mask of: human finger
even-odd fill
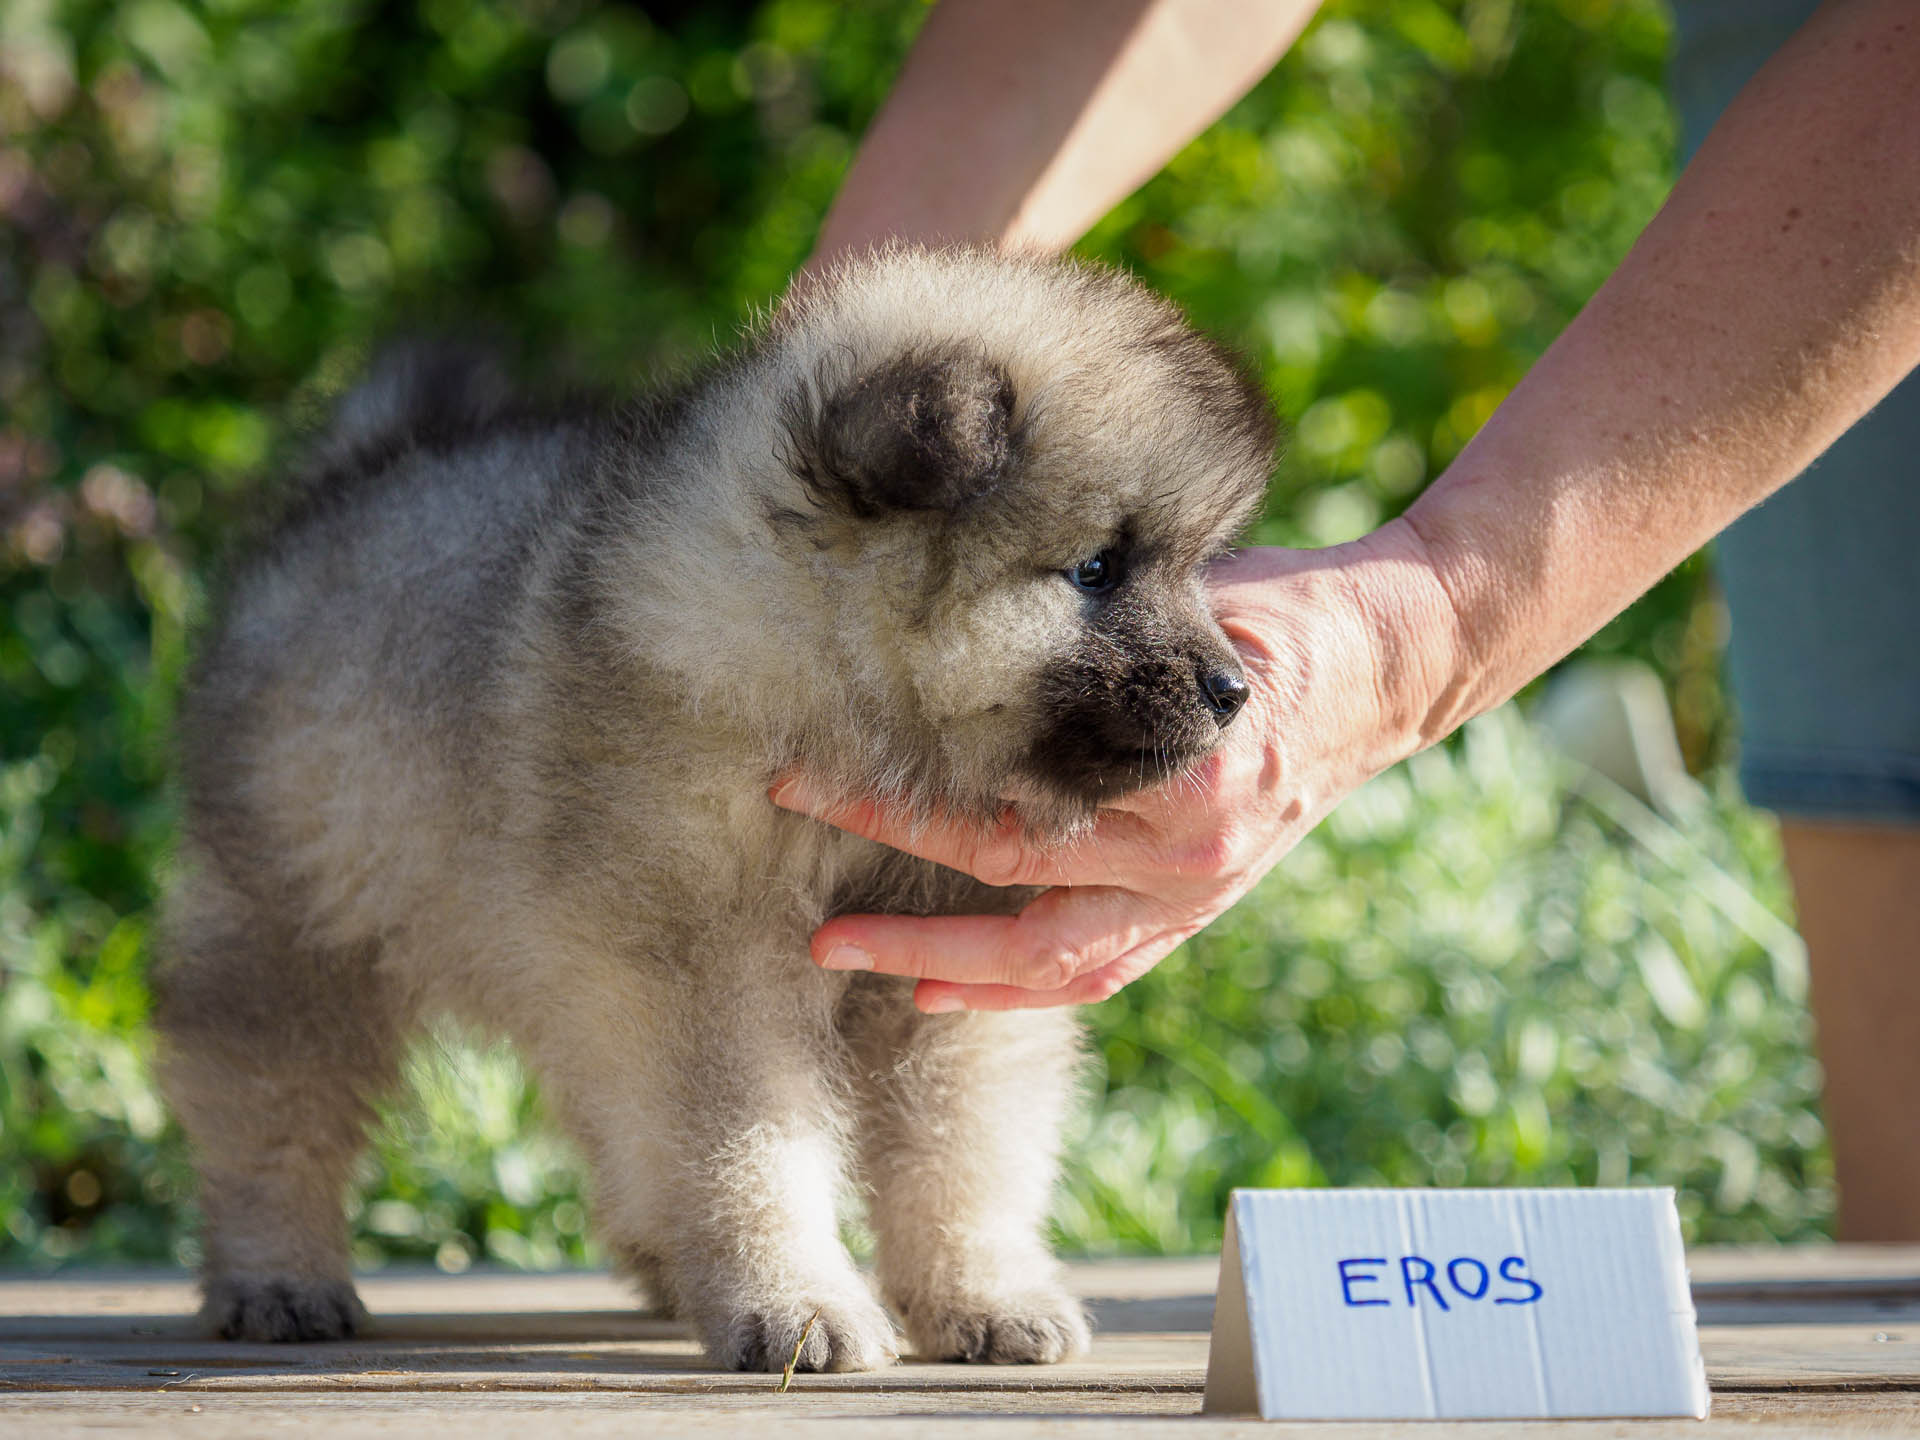
[[[1004,1010],[1098,1003],[1109,998],[1147,972],[1196,932],[1198,927],[1182,926],[1159,933],[1118,958],[1052,990],[1038,990],[1025,987],[987,984],[956,984],[934,979],[923,980],[915,989],[915,1005],[924,1012],[937,1014],[961,1010]]]
[[[1008,809],[996,825],[982,826],[942,817],[918,818],[897,807],[866,800],[843,801],[817,795],[802,775],[783,777],[768,793],[774,804],[999,887],[1023,885],[1064,886],[1124,885],[1142,873],[1152,873],[1159,846],[1150,826],[1137,815],[1103,810],[1090,834],[1059,845],[1038,844]]]
[[[1045,891],[1016,916],[931,916],[855,915],[836,917],[817,930],[810,945],[815,962],[828,969],[865,970],[971,986],[1004,986],[1054,991],[1140,946],[1166,925],[1152,900],[1115,887],[1061,888]]]

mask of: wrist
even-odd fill
[[[1339,549],[1352,552],[1342,568],[1369,629],[1382,707],[1383,733],[1394,745],[1390,764],[1442,740],[1482,708],[1475,704],[1476,651],[1441,563],[1418,528],[1404,516]]]
[[[1386,630],[1392,643],[1421,658],[1408,681],[1410,703],[1417,707],[1415,751],[1435,744],[1506,697],[1488,693],[1487,641],[1475,624],[1451,535],[1434,535],[1414,513],[1406,513],[1375,533],[1402,548],[1403,560],[1397,571],[1401,602]]]

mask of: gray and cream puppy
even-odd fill
[[[919,1015],[906,980],[823,972],[808,961],[809,932],[838,911],[1011,912],[1032,892],[999,890],[772,807],[770,779],[798,766],[823,786],[966,816],[998,817],[1010,799],[1035,831],[1068,836],[1101,804],[1205,757],[1248,693],[1233,651],[1207,609],[1202,572],[1257,507],[1272,460],[1273,429],[1260,391],[1168,305],[1113,271],[902,248],[846,267],[788,303],[733,357],[679,392],[618,407],[547,411],[520,401],[486,364],[428,348],[394,352],[344,404],[290,513],[236,572],[183,704],[185,818],[158,983],[163,1085],[193,1144],[203,1188],[208,1320],[228,1337],[291,1340],[343,1336],[360,1319],[341,1208],[372,1103],[394,1085],[405,1041],[441,1014],[515,1042],[597,1175],[596,1222],[612,1253],[728,1367],[779,1370],[817,1309],[802,1368],[872,1368],[896,1353],[894,1325],[839,1243],[835,1197],[857,1186],[878,1239],[878,1284],[918,1355],[990,1361],[1058,1361],[1088,1336],[1042,1239],[1078,1035],[1066,1011]]]

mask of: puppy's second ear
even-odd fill
[[[961,352],[907,353],[866,371],[788,412],[792,463],[820,499],[845,504],[864,517],[890,509],[955,510],[989,493],[1001,483],[1012,462],[1016,441],[1012,419],[1014,392],[1010,377],[981,357]]]

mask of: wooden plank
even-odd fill
[[[493,1394],[113,1395],[72,1393],[0,1397],[0,1433],[46,1440],[118,1434],[191,1437],[195,1440],[253,1440],[262,1435],[323,1433],[333,1440],[489,1440],[501,1437],[579,1437],[583,1440],[703,1440],[742,1435],[830,1440],[1138,1440],[1190,1434],[1210,1440],[1273,1440],[1279,1435],[1329,1440],[1718,1440],[1764,1435],[1764,1440],[1856,1435],[1911,1436],[1920,1432],[1920,1412],[1904,1397],[1819,1396],[1783,1403],[1759,1396],[1718,1402],[1711,1420],[1390,1425],[1349,1422],[1318,1426],[1200,1417],[1192,1397],[1098,1396],[1056,1404],[1004,1396],[802,1394],[775,1399],[739,1397],[687,1400],[664,1396],[580,1394],[538,1397]]]
[[[1688,1251],[1688,1267],[1696,1285],[1753,1284],[1776,1281],[1806,1282],[1870,1280],[1920,1281],[1920,1245],[1878,1244],[1825,1244],[1798,1246],[1731,1246],[1701,1247]]]
[[[937,1417],[972,1417],[1002,1436],[1061,1434],[1098,1415],[1102,1433],[1146,1433],[1199,1408],[1217,1262],[1211,1259],[1076,1265],[1071,1280],[1095,1313],[1098,1340],[1090,1358],[1057,1367],[975,1367],[913,1363],[866,1375],[797,1377],[793,1393],[775,1394],[778,1377],[711,1372],[679,1326],[633,1309],[630,1294],[605,1275],[393,1272],[362,1277],[361,1290],[377,1321],[369,1336],[331,1345],[226,1345],[197,1333],[188,1278],[146,1271],[0,1279],[0,1433],[59,1435],[105,1426],[164,1434],[189,1418],[197,1436],[256,1434],[269,1421],[345,1434],[438,1434],[457,1426],[487,1436],[555,1427],[590,1436],[644,1419],[646,1434],[712,1435],[771,1420],[780,1433],[840,1432],[857,1420],[859,1435],[952,1434]],[[1636,1424],[1633,1434],[1703,1436],[1764,1423],[1771,1434],[1830,1434],[1865,1428],[1920,1433],[1920,1248],[1827,1247],[1812,1251],[1698,1252],[1692,1259],[1716,1418],[1707,1424]],[[1474,1435],[1579,1433],[1563,1425],[1474,1426]],[[1388,1427],[1343,1425],[1327,1431],[1343,1440],[1388,1433]],[[1208,1434],[1240,1433],[1250,1422],[1204,1421]]]

